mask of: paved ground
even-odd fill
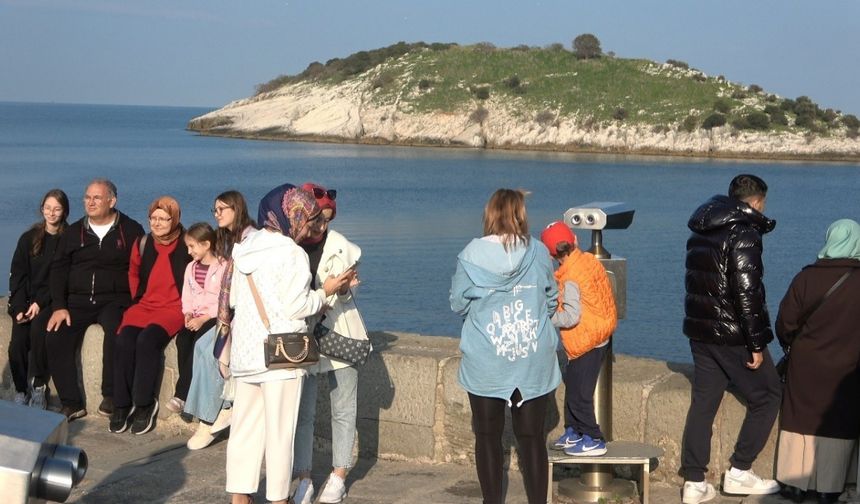
[[[219,440],[207,449],[193,452],[185,448],[189,428],[178,421],[161,422],[153,433],[136,437],[128,432],[119,435],[107,433],[107,419],[90,416],[70,424],[70,442],[86,450],[90,463],[86,478],[73,492],[68,502],[101,503],[223,503],[230,501],[224,491],[226,440]],[[349,494],[344,504],[394,503],[477,504],[481,502],[480,491],[473,468],[451,464],[434,465],[405,462],[361,459],[348,477]],[[514,504],[526,502],[520,474],[511,470],[506,502]],[[652,503],[680,503],[679,489],[652,484]],[[722,504],[788,502],[774,497],[740,499],[721,496],[711,502]],[[319,487],[328,474],[325,458],[314,469],[314,481]],[[625,504],[638,503],[638,499],[607,499],[607,503]],[[557,480],[573,476],[568,472],[559,469],[553,477]],[[257,502],[265,502],[263,486],[257,494]],[[571,503],[576,502],[560,496],[556,502]]]

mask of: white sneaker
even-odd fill
[[[336,504],[341,502],[346,496],[346,489],[344,480],[333,472],[329,477],[319,497],[319,502],[325,504]]]
[[[221,409],[216,419],[213,423],[211,427],[212,434],[216,434],[221,431],[231,426],[232,409]]]
[[[299,484],[293,496],[292,501],[295,504],[311,504],[313,501],[314,487],[311,479],[305,478],[300,480]]]
[[[31,395],[29,401],[29,406],[32,407],[43,410],[47,408],[47,399],[46,395],[47,389],[46,384],[41,386],[33,387],[31,389]]]
[[[200,422],[194,435],[190,438],[186,444],[189,450],[197,450],[202,449],[210,445],[214,441],[215,437],[211,432],[211,426],[204,423]]]
[[[764,479],[755,474],[752,470],[740,471],[740,474],[736,476],[732,474],[732,469],[725,471],[722,489],[724,493],[730,494],[749,495],[763,495],[776,493],[781,489],[777,481],[770,479]]]
[[[696,482],[686,481],[683,486],[682,499],[682,504],[697,504],[709,501],[715,498],[716,492],[712,484],[704,482]]]
[[[29,398],[27,394],[24,392],[16,392],[13,401],[15,404],[20,405],[27,406],[29,402]]]

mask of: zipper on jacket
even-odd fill
[[[95,273],[92,274],[91,289],[91,293],[90,300],[92,304],[96,304],[94,299],[95,279]]]

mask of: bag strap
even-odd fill
[[[261,319],[267,331],[270,331],[270,327],[269,320],[266,313],[265,309],[254,281],[250,274],[246,274],[246,277],[257,308]]]
[[[818,301],[803,314],[799,320],[797,328],[793,333],[790,344],[794,344],[801,333],[802,328],[803,328],[808,320],[824,302],[829,297],[844,283],[847,278],[853,274],[856,268],[852,268],[851,270],[843,274]]]

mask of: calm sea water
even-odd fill
[[[119,208],[144,224],[148,205],[157,195],[171,194],[181,201],[185,225],[202,220],[214,222],[209,212],[215,195],[231,187],[242,191],[253,205],[271,188],[285,182],[315,181],[338,190],[338,214],[333,226],[363,248],[359,305],[370,329],[418,332],[429,335],[458,335],[461,322],[448,308],[447,296],[457,254],[471,238],[481,234],[481,211],[489,195],[498,187],[519,187],[532,191],[527,208],[535,236],[549,222],[560,218],[567,208],[593,201],[625,201],[637,210],[631,228],[604,232],[604,245],[616,256],[628,258],[628,312],[615,337],[617,352],[677,361],[689,361],[689,346],[681,331],[686,222],[692,210],[711,195],[724,192],[731,178],[742,171],[760,174],[770,185],[767,214],[779,223],[765,239],[766,284],[773,318],[792,275],[815,258],[828,224],[841,217],[860,218],[859,178],[857,165],[716,161],[663,158],[498,152],[458,149],[382,147],[259,141],[199,137],[184,130],[186,122],[206,109],[0,103],[0,175],[4,197],[0,199],[0,264],[9,265],[18,235],[39,218],[38,203],[47,188],[62,187],[72,198],[72,220],[82,216],[81,199],[87,181],[98,176],[109,176],[119,187]],[[579,233],[580,242],[588,247],[590,234]]]

